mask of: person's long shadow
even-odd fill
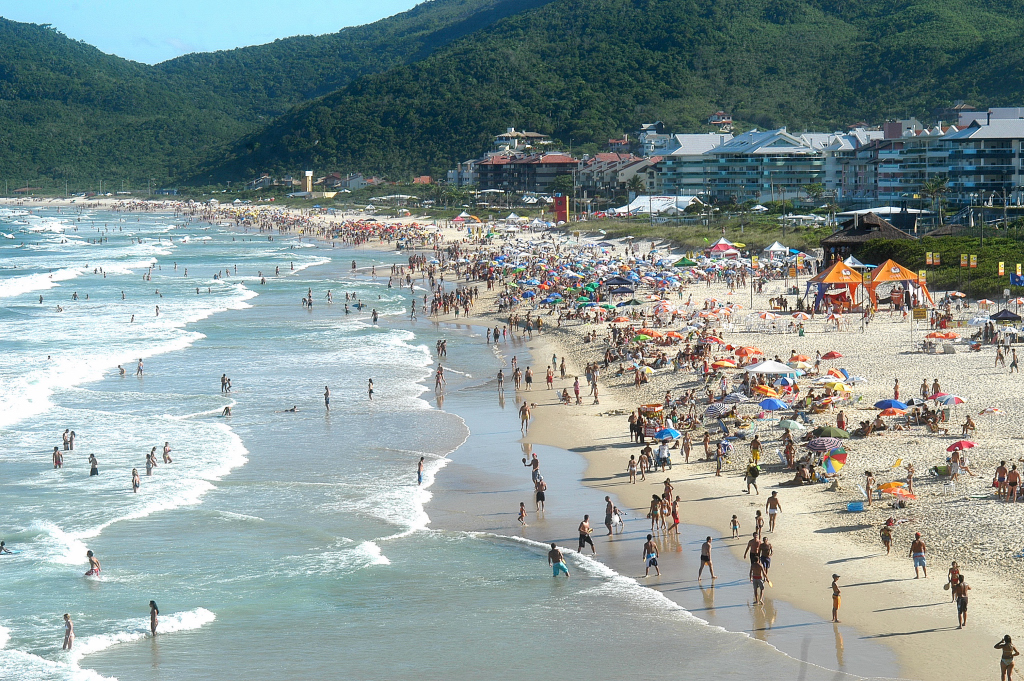
[[[881,633],[873,635],[863,636],[862,639],[872,639],[885,638],[899,636],[906,636],[947,631],[953,631],[958,630],[958,626],[950,626],[946,627],[939,627],[928,629],[914,631]]]

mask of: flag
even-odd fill
[[[1010,277],[1010,281],[1011,285],[1016,286],[1024,286],[1024,276],[1011,274]]]
[[[926,265],[930,266],[933,265],[933,259],[932,252],[926,252],[925,257],[926,261]]]
[[[998,276],[1002,277],[1003,275],[1004,277],[1004,262],[1000,261],[998,265]]]
[[[919,273],[919,279],[920,283],[926,283],[926,270],[920,270]]]
[[[933,265],[936,266],[940,266],[941,264],[941,260],[939,252],[933,252]]]
[[[977,260],[978,256],[975,254],[971,254],[970,257],[970,268],[976,268],[977,266]]]
[[[960,259],[960,266],[963,267],[967,267],[968,265],[968,260],[969,256],[966,254],[961,254]]]

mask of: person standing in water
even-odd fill
[[[136,376],[143,376],[144,370],[144,364],[142,358],[138,359],[137,367]]]
[[[99,576],[101,569],[100,561],[95,556],[92,550],[87,550],[87,557],[89,562],[90,568],[85,574],[85,576]]]
[[[330,392],[329,387],[325,385],[324,400],[326,411],[330,412]]]
[[[424,466],[425,457],[421,456],[421,457],[418,463],[417,472],[418,485],[422,485],[423,480]]]
[[[369,400],[373,400],[374,389],[373,382],[372,378],[369,378],[367,387],[368,395]]]
[[[133,468],[132,473],[132,483],[133,493],[138,493],[141,483],[140,479],[139,474],[136,468]]]
[[[698,573],[698,581],[701,577],[705,564],[708,567],[712,580],[716,579],[713,569],[711,554],[712,536],[707,536],[705,541],[701,546],[700,567]]]
[[[841,591],[838,585],[838,579],[841,577],[837,574],[833,574],[831,586],[832,594],[832,623],[839,623],[838,616],[838,612],[841,605]]]
[[[553,569],[553,576],[557,577],[560,573],[564,573],[568,578],[570,575],[565,563],[563,554],[561,552],[557,547],[555,543],[550,543],[551,549],[548,553],[548,560],[549,564]]]
[[[159,610],[155,601],[151,600],[149,603],[150,611],[150,623],[151,633],[154,637],[157,632]]]
[[[94,455],[90,454],[88,458],[90,465],[90,476],[98,476],[98,462]]]
[[[69,614],[65,613],[63,617],[65,629],[64,639],[62,647],[62,650],[69,651],[72,649],[73,643],[75,637],[74,633],[73,624]]]
[[[63,464],[63,456],[58,447],[55,446],[53,452],[52,456],[53,460],[53,465],[54,469],[62,468]]]

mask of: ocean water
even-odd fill
[[[515,405],[474,398],[507,357],[486,349],[476,329],[406,319],[409,296],[349,268],[403,261],[402,254],[353,251],[278,235],[274,240],[164,215],[0,208],[0,536],[18,554],[0,557],[0,678],[18,680],[108,679],[385,679],[407,674],[430,679],[520,679],[567,668],[616,679],[642,671],[741,679],[754,670],[766,678],[850,678],[819,666],[807,665],[743,634],[723,631],[596,561],[570,554],[571,581],[551,580],[543,546],[502,532],[442,530],[429,519],[430,486],[475,445],[496,456],[519,457],[517,437],[500,432],[476,445],[467,426],[515,419]],[[434,342],[447,337],[449,410],[425,384],[435,367]],[[54,470],[50,456],[66,428],[76,432],[75,450],[64,453],[64,469]],[[146,476],[145,455],[169,441],[173,459]],[[64,612],[74,619],[77,638],[72,652],[61,651]],[[148,635],[148,601],[161,606],[159,636]],[[90,548],[104,565],[100,578],[84,578]],[[427,459],[426,485],[417,488],[414,469],[421,455]],[[345,314],[346,292],[370,307]],[[131,468],[142,474],[140,492],[131,492]],[[308,288],[314,292],[312,311],[299,305]],[[89,476],[88,455],[98,459],[100,475]],[[323,386],[332,388],[331,411],[324,410]],[[232,392],[220,392],[222,373],[231,378]],[[369,323],[371,307],[383,314],[380,326]],[[374,401],[366,399],[368,378],[374,379]]]

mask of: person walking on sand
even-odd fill
[[[518,520],[523,528],[527,527],[526,518],[526,511],[524,502],[520,502],[519,506],[518,515]]]
[[[776,524],[777,517],[782,511],[781,502],[777,495],[777,491],[773,491],[766,502],[766,508],[769,518],[769,532],[774,532]]]
[[[698,573],[698,580],[700,580],[705,564],[708,567],[712,580],[716,579],[713,569],[711,554],[712,542],[712,536],[707,536],[705,542],[701,545],[701,549],[700,567]]]
[[[521,422],[521,431],[524,435],[528,433],[529,429],[529,424],[531,416],[531,410],[530,403],[524,401],[519,410],[519,414]]]
[[[926,557],[927,550],[925,543],[921,538],[921,532],[916,532],[914,541],[911,544],[909,556],[913,558],[915,573],[915,579],[920,578],[920,571],[923,570],[925,579],[927,578]]]
[[[730,521],[730,525],[732,533],[732,538],[738,538],[740,526],[737,515],[733,515]]]
[[[841,623],[838,619],[838,612],[841,605],[841,591],[838,585],[838,580],[841,576],[837,574],[833,574],[831,587],[832,595],[832,623]]]
[[[150,625],[151,633],[154,637],[157,632],[159,611],[156,602],[152,600],[149,602],[150,612]]]
[[[965,583],[965,577],[961,574],[952,589],[956,604],[958,616],[958,628],[963,629],[967,623],[968,593],[972,588]]]
[[[608,530],[607,536],[611,536],[613,533],[612,529],[614,510],[614,506],[610,499],[610,495],[605,497],[606,505],[604,523]]]
[[[759,464],[760,453],[761,447],[761,443],[756,433],[750,444],[750,449],[751,459],[755,465]]]
[[[65,631],[62,650],[69,651],[72,649],[74,638],[75,638],[73,624],[69,614],[65,613],[63,616]]]
[[[570,574],[566,566],[562,552],[558,549],[555,543],[550,543],[551,548],[548,554],[548,560],[549,564],[553,569],[553,576],[557,578],[560,573],[564,573],[568,579]]]
[[[646,542],[643,547],[643,558],[645,562],[645,577],[649,576],[649,568],[654,567],[656,571],[656,575],[660,577],[660,570],[658,564],[658,559],[659,553],[657,545],[653,538],[653,534],[648,534]]]
[[[542,476],[539,476],[535,482],[535,501],[537,512],[540,513],[544,512],[545,508],[546,495],[547,485]]]
[[[874,475],[871,471],[865,471],[865,486],[867,497],[868,506],[871,507],[875,484],[876,481]]]
[[[763,605],[763,595],[766,576],[762,565],[758,562],[752,562],[748,575],[753,587],[754,605]]]
[[[578,552],[582,553],[586,544],[589,544],[592,550],[592,555],[596,555],[596,548],[591,537],[592,529],[589,522],[589,515],[585,515],[578,527],[579,537]]]
[[[899,401],[900,396],[900,392],[899,379],[895,377],[893,391],[894,395],[893,400]]]
[[[1007,634],[1003,639],[994,646],[995,649],[1000,649],[1002,653],[1000,661],[1001,681],[1012,681],[1012,674],[1014,667],[1014,658],[1020,655],[1019,651],[1015,648],[1012,642],[1011,636]]]
[[[1012,360],[1010,365],[1010,369],[1009,373],[1019,373],[1019,370],[1017,354],[1015,349],[1011,349],[1012,356]]]

